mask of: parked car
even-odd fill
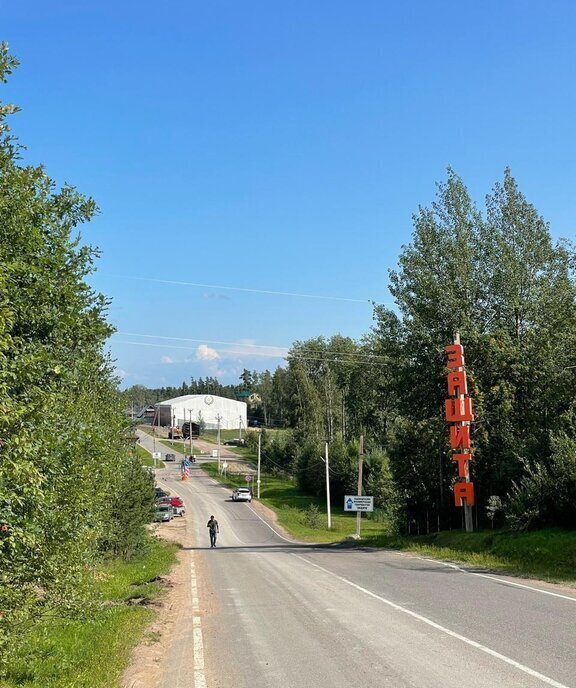
[[[184,517],[186,512],[184,505],[179,505],[181,506],[172,506],[172,508],[174,516]]]
[[[155,522],[170,522],[173,517],[173,507],[169,504],[159,504],[156,508],[154,519]]]
[[[162,505],[172,505],[172,499],[173,498],[168,495],[164,496],[163,496],[156,499],[156,504],[157,506]]]
[[[166,453],[164,459],[166,462],[175,461],[176,459],[176,457],[174,453]]]
[[[224,441],[223,444],[227,446],[243,446],[246,444],[245,443],[244,439],[237,438],[233,438]]]
[[[168,496],[169,494],[168,492],[159,487],[155,487],[155,491],[156,499],[160,499],[159,498]]]
[[[239,487],[235,488],[232,494],[232,501],[244,501],[251,502],[252,498],[252,494],[250,489],[245,487]]]

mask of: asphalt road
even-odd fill
[[[171,688],[192,687],[285,688],[372,687],[415,688],[576,687],[576,592],[545,584],[459,568],[410,555],[370,549],[303,545],[283,539],[250,504],[230,502],[230,492],[203,474],[197,464],[188,482],[179,481],[176,467],[162,471],[165,484],[184,498],[193,527],[190,586],[194,609],[189,626],[179,637],[172,664],[186,656],[187,669],[175,667]],[[210,549],[206,522],[213,513],[221,525],[217,549]]]

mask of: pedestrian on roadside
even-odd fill
[[[219,527],[218,522],[212,514],[209,520],[207,526],[209,530],[211,547],[216,547],[216,543],[217,535],[219,532]]]

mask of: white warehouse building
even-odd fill
[[[156,411],[155,424],[166,427],[175,426],[181,426],[184,422],[192,420],[193,423],[204,423],[205,428],[212,429],[217,428],[219,420],[221,429],[247,429],[247,403],[209,394],[200,395],[186,395],[163,401],[155,405]]]

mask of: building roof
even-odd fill
[[[228,402],[240,403],[244,404],[246,402],[240,402],[235,399],[232,399],[227,397],[223,397],[211,394],[199,394],[197,395],[185,395],[163,401],[157,403],[156,406],[172,406],[183,403],[189,402],[200,401],[204,402],[205,397],[208,396],[212,397],[215,400],[222,400]]]

